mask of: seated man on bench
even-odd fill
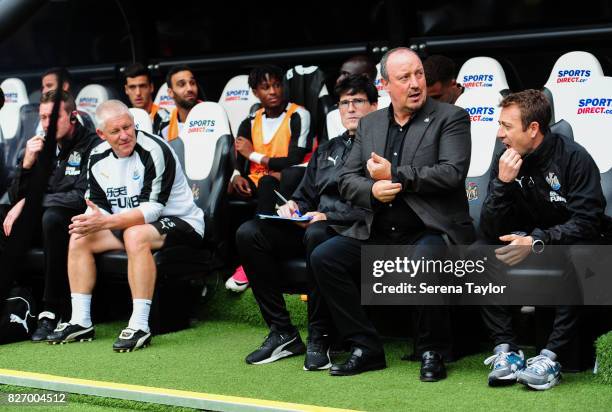
[[[127,327],[120,334],[112,348],[118,352],[127,352],[147,346],[151,339],[148,318],[156,280],[156,265],[151,251],[167,246],[186,245],[199,247],[203,239],[204,227],[203,211],[195,205],[192,193],[178,161],[167,143],[152,135],[135,130],[133,118],[127,107],[118,100],[110,100],[100,105],[96,111],[98,126],[97,133],[105,142],[92,151],[89,159],[88,176],[88,188],[85,196],[88,208],[85,213],[74,217],[70,226],[71,239],[69,248],[68,267],[72,306],[72,317],[68,323],[62,323],[48,339],[53,343],[91,340],[95,336],[90,314],[91,298],[96,279],[95,254],[113,250],[125,250],[128,257],[128,282],[133,296],[133,311]]]

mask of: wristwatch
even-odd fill
[[[545,246],[544,242],[540,239],[534,239],[531,246],[533,254],[541,254],[544,250]]]

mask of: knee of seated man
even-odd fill
[[[143,248],[150,248],[151,241],[150,236],[150,231],[148,225],[137,225],[128,228],[124,230],[123,235],[123,241],[127,252],[139,250]]]
[[[307,227],[303,238],[303,242],[307,250],[308,251],[312,252],[317,246],[325,241],[330,237],[327,232],[328,226],[327,222],[320,221],[322,222],[316,222],[312,224]]]
[[[257,237],[257,234],[260,232],[259,227],[259,220],[252,219],[244,223],[240,226],[236,232],[236,243],[239,249],[240,248],[247,246],[253,243]]]
[[[65,210],[64,212],[59,208],[55,207],[51,207],[46,209],[43,213],[42,218],[42,228],[45,232],[49,231],[53,231],[62,230],[66,232],[68,231],[68,225],[70,220],[67,216]]]

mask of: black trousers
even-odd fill
[[[293,332],[296,328],[292,325],[283,296],[283,286],[285,282],[285,274],[280,271],[278,263],[281,260],[305,257],[309,268],[309,258],[313,250],[320,244],[334,235],[329,226],[334,222],[326,221],[316,222],[304,229],[290,222],[255,219],[246,222],[239,228],[236,234],[236,241],[238,250],[252,289],[265,321],[271,330],[282,332]],[[315,340],[330,333],[330,315],[324,302],[321,298],[313,278],[308,269],[309,276],[308,313],[310,338]]]
[[[581,311],[579,306],[562,305],[553,307],[555,312],[552,329],[545,348],[558,354],[564,350],[579,330],[579,323]],[[496,306],[486,305],[481,307],[481,312],[483,320],[490,333],[490,338],[495,346],[504,343],[509,344],[512,351],[518,351],[517,337],[514,332],[512,323],[513,317],[513,306]],[[491,255],[488,259],[487,270],[496,272],[494,276],[499,279],[509,267]],[[569,272],[573,270],[572,254],[570,249],[566,255],[557,254],[559,265]],[[538,255],[529,255],[525,260],[514,267],[516,269],[527,269],[538,264]],[[487,244],[487,242],[479,240],[474,246]],[[596,241],[586,243],[596,244]]]
[[[365,348],[375,352],[383,352],[383,347],[377,331],[368,318],[361,304],[360,295],[360,274],[361,246],[369,243],[381,244],[386,242],[376,239],[364,241],[342,236],[336,236],[316,248],[310,259],[313,274],[331,314],[334,325],[342,339],[348,341],[354,346]],[[452,333],[450,311],[447,306],[416,306],[413,315],[413,325],[415,341],[414,353],[419,358],[425,351],[436,351],[446,359],[452,358]],[[423,234],[410,243],[423,247],[426,253],[426,246],[445,245],[444,239],[439,234]]]
[[[67,258],[69,238],[68,228],[72,217],[79,213],[75,210],[61,207],[50,207],[43,210],[41,218],[41,225],[36,228],[35,242],[30,246],[42,246],[44,253],[44,279],[43,310],[49,310],[61,316],[69,314],[70,302],[70,294],[67,271]],[[23,283],[30,279],[16,279],[15,274],[0,270],[0,287],[10,287],[14,282]],[[8,240],[3,230],[0,230],[0,254],[4,249]],[[3,222],[6,215],[11,208],[3,205],[0,209],[0,220]]]

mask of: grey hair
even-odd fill
[[[387,81],[389,80],[389,77],[386,65],[388,60],[391,55],[397,52],[401,51],[405,51],[413,54],[418,57],[417,53],[411,49],[406,47],[398,47],[391,49],[384,54],[380,62],[380,71],[381,77]]]
[[[134,118],[128,107],[122,102],[118,100],[109,100],[102,103],[97,107],[95,115],[96,118],[97,128],[104,131],[106,121],[111,118],[119,116],[124,114],[128,114],[133,121]]]

